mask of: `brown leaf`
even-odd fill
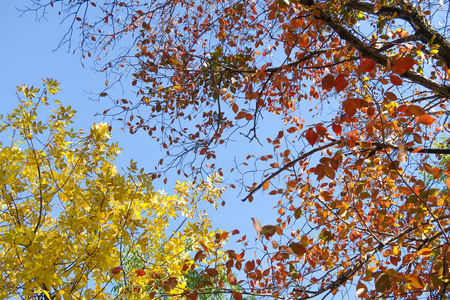
[[[335,85],[334,75],[328,74],[322,80],[322,88],[326,90],[331,90]]]
[[[377,292],[382,293],[389,289],[391,286],[390,277],[388,274],[384,273],[379,273],[375,278],[375,287]]]
[[[302,245],[298,243],[291,243],[289,246],[296,255],[301,256],[306,253],[306,248]]]
[[[367,286],[360,281],[359,281],[357,285],[357,289],[356,293],[357,297],[362,298],[367,294],[368,290]]]
[[[277,226],[271,225],[266,225],[261,228],[261,233],[268,237],[269,237],[273,236],[276,232],[277,228]]]
[[[233,291],[233,298],[236,300],[241,300],[243,299],[242,295],[243,294],[237,291]]]
[[[247,261],[244,266],[244,272],[247,273],[248,273],[254,270],[255,268],[255,263],[252,259],[252,261]]]
[[[237,285],[237,280],[234,274],[233,275],[231,271],[228,271],[227,276],[227,281],[229,284],[234,286]]]

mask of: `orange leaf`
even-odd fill
[[[335,85],[334,75],[328,74],[322,80],[322,85],[323,89],[327,90],[331,90]]]
[[[339,92],[345,89],[348,85],[348,81],[346,80],[344,75],[341,74],[337,76],[335,80],[335,87],[337,92]]]
[[[199,154],[202,155],[203,155],[207,152],[208,148],[204,147],[206,148],[202,148]]]
[[[426,125],[430,125],[434,123],[435,118],[429,115],[422,115],[417,118],[417,123]]]
[[[423,256],[429,256],[431,255],[433,250],[430,248],[424,248],[420,250],[417,253],[418,255]]]
[[[390,74],[389,76],[392,84],[397,85],[402,85],[402,79],[399,77],[393,74]]]
[[[361,71],[365,72],[369,72],[373,70],[374,69],[376,65],[376,61],[373,60],[368,58],[365,58],[361,60],[361,62],[360,67]]]
[[[263,186],[263,190],[267,190],[268,189],[270,185],[270,181],[268,180],[264,182]]]
[[[312,146],[317,142],[318,138],[319,138],[317,134],[314,130],[310,128],[310,129],[307,130],[305,136],[307,140]]]

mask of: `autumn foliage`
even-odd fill
[[[223,191],[219,186],[220,178],[212,176],[206,181],[194,185],[185,181],[176,185],[174,196],[154,191],[152,185],[152,175],[139,168],[133,160],[126,170],[117,170],[113,162],[120,151],[117,144],[110,142],[110,127],[105,123],[96,123],[85,133],[70,128],[76,111],[50,99],[59,89],[56,80],[44,80],[44,89],[26,86],[18,87],[20,98],[17,109],[3,117],[0,125],[1,139],[0,156],[1,166],[0,289],[0,299],[18,298],[28,299],[110,299],[113,295],[125,298],[142,297],[183,292],[186,284],[185,275],[201,263],[210,264],[224,259],[220,247],[227,235],[212,229],[206,214],[197,207],[200,200],[215,203]],[[196,262],[190,252],[203,249],[202,261]],[[138,250],[140,255],[132,265],[126,263],[132,252]],[[167,228],[175,222],[182,223],[171,235]],[[119,287],[113,294],[111,287]],[[50,105],[56,108],[50,112]]]
[[[306,0],[204,1],[87,1],[81,2],[36,0],[35,10],[61,5],[61,10],[84,32],[80,50],[85,57],[98,57],[97,67],[108,76],[107,88],[99,96],[113,99],[114,105],[105,109],[104,114],[122,122],[131,133],[142,130],[161,143],[166,152],[156,171],[162,171],[172,168],[195,179],[214,171],[227,174],[254,173],[255,182],[243,176],[242,184],[246,189],[245,201],[273,201],[275,206],[273,224],[263,226],[253,219],[259,244],[257,252],[242,238],[243,252],[229,251],[225,267],[229,284],[240,286],[241,290],[231,292],[236,300],[246,295],[303,299],[350,292],[365,300],[380,296],[398,299],[447,298],[450,269],[448,189],[441,185],[440,177],[449,174],[448,166],[439,163],[450,150],[433,148],[434,142],[448,134],[448,116],[450,48],[447,19],[449,2],[396,0],[386,1],[335,0],[331,1]],[[259,142],[265,146],[266,154],[252,155],[232,166],[220,162],[221,149],[236,138],[240,142]],[[137,93],[133,99],[117,99],[108,87],[121,78]],[[117,40],[130,43],[123,54],[112,47]],[[133,68],[131,81],[120,76],[127,68]],[[103,54],[110,52],[116,55],[114,60]],[[196,299],[195,289],[187,298]]]

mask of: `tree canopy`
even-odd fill
[[[442,163],[442,155],[450,153],[447,148],[433,148],[433,143],[448,132],[448,116],[450,47],[448,17],[449,1],[345,0],[321,1],[315,0],[191,1],[181,0],[159,1],[108,1],[34,0],[29,9],[47,13],[52,6],[72,22],[62,44],[75,39],[74,32],[81,33],[80,51],[84,58],[94,57],[99,71],[107,73],[106,89],[98,95],[114,101],[103,113],[123,122],[131,133],[144,130],[167,150],[157,170],[173,168],[195,179],[211,172],[254,172],[250,182],[245,176],[241,182],[245,189],[243,200],[257,204],[261,195],[270,195],[276,205],[273,224],[263,226],[253,218],[260,245],[257,250],[248,247],[247,241],[242,237],[244,250],[254,252],[255,258],[229,251],[226,265],[229,283],[236,284],[232,270],[242,271],[241,291],[232,293],[237,300],[244,294],[287,299],[304,299],[342,293],[354,288],[359,298],[391,297],[397,299],[448,298],[449,266],[449,207],[448,190],[438,189],[440,177],[450,175],[447,162]],[[252,155],[232,166],[220,164],[220,150],[235,139],[242,143],[243,139],[264,144],[267,154]],[[107,88],[117,82],[129,83],[137,95],[131,99],[117,99]],[[425,179],[424,172],[430,174],[434,180]],[[131,69],[132,79],[124,76]]]
[[[225,237],[221,231],[213,230],[205,212],[198,207],[199,201],[217,202],[223,190],[219,185],[221,180],[216,175],[196,185],[186,182],[178,182],[173,196],[152,190],[152,175],[137,167],[136,163],[132,161],[126,170],[117,170],[113,162],[120,150],[117,144],[110,142],[110,127],[105,123],[95,123],[87,133],[70,128],[76,111],[48,98],[59,91],[58,83],[54,80],[45,80],[43,90],[34,87],[22,86],[18,88],[20,99],[17,109],[2,118],[0,156],[1,167],[0,286],[0,299],[15,297],[30,299],[41,296],[45,299],[108,299],[113,295],[128,299],[158,294],[181,293],[186,285],[185,276],[189,270],[203,263],[212,265],[223,257],[220,247]],[[126,264],[133,251],[139,251],[140,255],[133,264]],[[205,253],[195,260],[191,252],[201,250]],[[122,287],[113,293],[111,289],[114,285]],[[178,229],[173,228],[176,222],[180,223]]]

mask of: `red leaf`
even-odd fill
[[[338,75],[335,80],[335,87],[337,92],[339,92],[343,90],[348,86],[348,82],[345,78],[345,76],[341,74],[342,75]]]
[[[120,273],[120,272],[124,269],[120,267],[116,267],[112,269],[111,272],[111,273],[115,275],[116,274]]]
[[[430,125],[434,123],[435,118],[429,115],[422,115],[417,118],[417,123],[426,125]]]
[[[208,148],[204,147],[206,148],[202,148],[199,154],[202,155],[203,155],[207,152]]]
[[[336,135],[340,135],[342,132],[342,127],[338,124],[333,123],[332,125],[332,129],[335,133]]]
[[[313,146],[317,141],[319,137],[315,131],[311,128],[307,130],[305,136],[308,142]]]
[[[142,276],[146,274],[146,272],[144,270],[140,269],[136,270],[135,272],[138,276]]]
[[[397,85],[397,86],[402,85],[402,79],[399,77],[393,74],[390,74],[389,76],[392,84]]]
[[[335,85],[334,75],[328,74],[322,80],[322,85],[323,89],[327,90],[331,90]]]
[[[400,75],[411,69],[415,64],[415,60],[412,58],[408,57],[405,57],[398,59],[393,63],[392,72],[396,73],[396,74]]]
[[[360,67],[361,71],[365,72],[369,72],[373,70],[374,69],[376,65],[376,61],[373,60],[368,58],[365,58],[361,60],[361,62]]]

